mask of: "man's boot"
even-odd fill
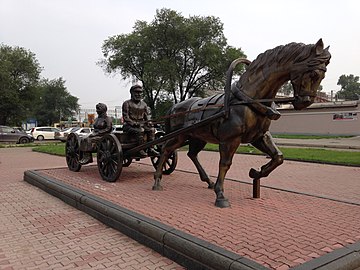
[[[87,152],[84,152],[82,157],[79,161],[80,164],[85,165],[93,162],[92,153],[90,152],[91,153]]]
[[[148,155],[144,150],[140,150],[138,153],[140,158],[143,158],[148,156]],[[140,145],[144,143],[144,139],[142,134],[141,133],[139,137],[138,135],[138,145]]]
[[[146,132],[147,136],[147,141],[149,142],[154,140],[155,138],[155,131],[153,128]],[[147,150],[147,154],[150,156],[157,156],[161,155],[152,147],[149,147]]]
[[[148,155],[144,150],[140,150],[138,153],[141,158],[144,158],[148,156]]]

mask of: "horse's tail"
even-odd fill
[[[236,66],[240,63],[247,64],[245,65],[250,65],[251,63],[251,61],[245,58],[238,58],[231,63],[227,71],[226,76],[225,90],[224,107],[226,114],[225,112],[225,117],[227,118],[229,114],[229,103],[231,88],[231,82],[233,74],[233,72]]]

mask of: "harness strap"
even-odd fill
[[[154,120],[144,121],[146,122],[159,123],[163,123],[165,119],[174,118],[185,115],[191,113],[203,111],[208,109],[212,109],[224,107],[226,106],[223,104],[214,104],[212,105],[204,105],[198,108],[186,111],[176,113],[160,117],[160,118]],[[257,99],[255,100],[250,98],[248,101],[240,100],[237,102],[229,104],[229,106],[250,105],[255,103],[259,103],[263,106],[266,106],[261,104],[262,103],[266,103],[273,102],[277,104],[283,104],[291,102],[295,100],[294,96],[289,98],[283,98],[263,99]]]
[[[226,74],[226,78],[225,89],[224,88],[225,94],[224,102],[225,114],[225,118],[229,118],[230,102],[231,82],[233,74],[233,72],[236,66],[240,63],[247,64],[245,65],[250,65],[251,63],[251,61],[247,59],[243,58],[238,58],[231,63]]]

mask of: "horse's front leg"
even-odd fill
[[[240,139],[236,139],[232,141],[221,142],[219,145],[220,159],[219,166],[219,170],[217,180],[215,184],[214,190],[216,194],[216,197],[215,206],[222,208],[229,207],[230,205],[229,201],[228,200],[224,195],[224,181],[226,174],[230,167],[231,166],[233,157],[236,150],[240,143]]]
[[[171,153],[181,146],[183,142],[178,140],[174,139],[172,140],[166,141],[166,142],[162,148],[161,154],[160,156],[158,165],[154,174],[154,179],[155,181],[152,190],[163,190],[161,183],[162,175],[163,171],[163,167],[165,163],[168,159]]]
[[[275,144],[271,135],[269,131],[267,131],[262,137],[255,141],[251,143],[252,145],[261,151],[269,155],[271,159],[268,163],[262,166],[260,171],[256,170],[252,167],[249,172],[249,176],[254,179],[259,179],[263,177],[267,177],[274,169],[283,163],[283,155],[282,153]]]

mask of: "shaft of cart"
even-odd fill
[[[226,111],[222,111],[210,117],[200,121],[192,125],[172,132],[152,141],[145,143],[128,150],[126,154],[130,156],[141,150],[143,150],[155,145],[159,144],[168,140],[183,133],[185,133],[192,130],[205,125],[219,118],[224,117]]]

